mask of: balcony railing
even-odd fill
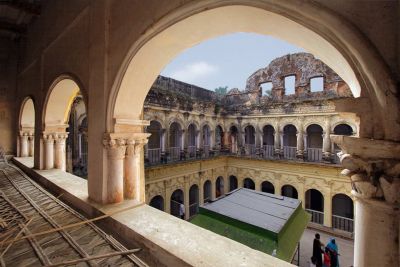
[[[147,159],[150,164],[153,164],[161,162],[161,150],[160,148],[157,148],[153,149],[147,149]]]
[[[307,209],[305,210],[311,214],[311,222],[323,225],[324,219],[324,213],[322,212],[310,209]]]
[[[332,215],[332,227],[336,229],[338,229],[352,233],[354,230],[354,220],[350,218],[340,216],[336,215]]]
[[[245,155],[248,156],[254,157],[256,154],[256,148],[255,144],[246,144],[244,145],[245,151]]]
[[[307,148],[307,160],[311,162],[321,162],[322,160],[322,149],[318,148]]]
[[[264,145],[262,148],[262,152],[263,158],[270,159],[274,158],[274,146],[272,145]]]
[[[179,147],[171,147],[168,149],[169,155],[169,161],[179,161],[180,159],[181,148]]]
[[[284,146],[283,149],[283,155],[285,159],[296,159],[296,147]]]
[[[196,146],[188,146],[187,150],[188,152],[188,157],[191,158],[195,158],[196,156]]]
[[[156,149],[147,149],[146,154],[146,165],[149,166],[176,162],[181,161],[206,158],[215,157],[223,155],[231,156],[256,158],[263,159],[274,159],[278,160],[280,159],[275,157],[275,147],[272,145],[265,145],[257,148],[254,144],[246,144],[238,148],[238,153],[233,153],[227,149],[214,147],[213,149],[208,145],[203,145],[199,151],[197,146],[189,146],[185,149],[186,153],[179,147],[171,147],[167,149],[165,155],[162,153],[160,148]],[[305,154],[306,158],[303,161],[314,162],[322,162],[322,155],[323,157],[322,149],[318,148],[308,148]],[[297,160],[297,147],[284,146],[282,158],[286,160]],[[337,164],[339,161],[336,155],[332,159],[332,163]],[[335,150],[336,154],[339,150]]]

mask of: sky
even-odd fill
[[[228,89],[234,88],[245,89],[246,80],[252,74],[259,69],[267,66],[275,58],[291,53],[304,52],[303,49],[281,40],[269,36],[250,33],[235,33],[208,40],[186,50],[179,55],[162,70],[161,75],[169,77],[205,88],[211,90],[221,86],[223,87],[228,86]]]

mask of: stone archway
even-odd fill
[[[20,111],[18,134],[17,143],[17,156],[22,157],[34,157],[34,141],[35,119],[35,107],[32,98],[28,97],[23,100]]]
[[[70,112],[75,99],[81,91],[80,87],[72,78],[66,77],[61,77],[54,82],[49,91],[44,105],[42,117],[43,125],[43,133],[41,137],[43,141],[43,153],[39,153],[43,155],[40,159],[40,169],[50,169],[54,168],[66,171],[66,138],[69,136],[66,130],[69,126]]]

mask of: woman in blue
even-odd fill
[[[331,262],[331,267],[339,267],[339,263],[338,256],[339,255],[338,251],[338,247],[336,243],[334,238],[331,238],[330,242],[327,244],[326,248],[329,250]]]

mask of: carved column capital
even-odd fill
[[[362,198],[383,200],[390,204],[400,203],[400,143],[390,141],[351,137],[349,136],[341,136],[331,135],[332,141],[339,145],[343,151],[338,155],[344,169],[342,175],[348,176],[351,181],[354,195]]]
[[[126,142],[125,139],[104,139],[103,142],[104,147],[107,149],[107,154],[109,158],[114,159],[122,159],[125,157],[126,145],[125,147]]]

